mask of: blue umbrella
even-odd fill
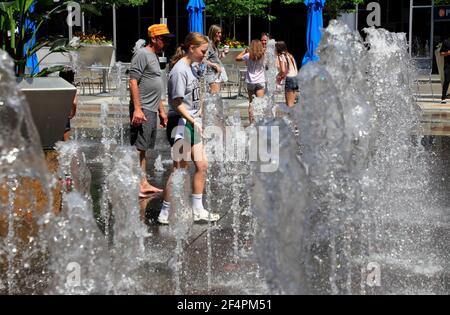
[[[39,68],[35,66],[38,64],[38,59],[36,53],[31,56],[28,57],[26,63],[26,67],[30,69],[30,74],[35,74],[39,72]],[[31,21],[27,18],[25,22],[25,27],[27,32],[34,33],[36,27],[35,22]],[[35,37],[33,37],[25,46],[25,51],[28,51],[27,50],[35,45]],[[34,10],[34,1],[33,3],[30,7],[29,11],[31,14]]]
[[[189,14],[188,24],[190,33],[191,32],[196,32],[203,33],[203,12],[205,9],[205,4],[203,0],[189,0],[187,7]]]
[[[323,10],[326,0],[304,0],[304,4],[308,7],[307,34],[307,51],[303,59],[302,66],[310,61],[318,61],[319,57],[315,53],[320,41],[321,37],[321,30],[323,27],[323,18],[322,14]]]

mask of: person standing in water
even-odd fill
[[[131,145],[135,146],[139,154],[140,165],[145,176],[141,179],[139,197],[146,198],[152,194],[162,192],[162,189],[155,187],[149,183],[146,175],[146,151],[154,148],[156,139],[158,115],[159,112],[160,123],[161,127],[165,127],[167,123],[167,117],[162,100],[163,90],[162,74],[157,53],[162,52],[173,35],[170,33],[166,24],[156,24],[148,27],[148,38],[147,45],[137,50],[131,61],[130,73],[130,90],[131,94],[130,109],[131,130],[130,131],[130,141]]]
[[[208,50],[208,37],[196,32],[192,32],[187,35],[183,46],[178,48],[176,54],[171,60],[168,86],[169,112],[169,117],[167,129],[167,137],[172,149],[172,153],[174,160],[173,169],[182,168],[186,169],[189,165],[189,161],[193,161],[195,166],[192,187],[192,206],[194,222],[207,221],[213,222],[219,220],[219,215],[207,211],[203,205],[203,194],[208,166],[206,154],[202,141],[201,108],[201,87],[197,70],[193,65],[202,62]],[[170,177],[164,194],[164,198],[161,210],[157,220],[161,224],[169,224],[170,200]]]

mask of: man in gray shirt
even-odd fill
[[[130,118],[131,122],[130,139],[131,145],[135,146],[139,153],[140,165],[145,175],[146,173],[146,151],[150,149],[154,149],[156,139],[157,125],[157,113],[159,113],[160,123],[161,127],[166,127],[167,119],[162,98],[164,91],[162,73],[156,53],[162,52],[169,41],[169,37],[173,36],[169,31],[166,24],[156,24],[148,27],[148,41],[146,46],[138,50],[132,58],[130,72],[130,90],[131,94],[130,109]],[[141,180],[139,197],[144,198],[148,197],[153,193],[162,192],[162,189],[155,187],[149,183],[146,176]]]

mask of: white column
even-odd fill
[[[410,57],[412,57],[412,38],[413,20],[413,0],[410,0],[410,9],[409,26],[409,49]]]
[[[251,15],[249,12],[248,17],[248,45],[250,45],[252,38],[251,39],[252,30],[251,26],[252,22]]]
[[[160,21],[161,24],[167,24],[167,20],[165,16],[165,0],[162,0],[162,15]],[[167,61],[167,57],[166,59],[165,54],[166,53],[162,52],[162,56],[160,58],[159,56],[159,61],[163,63],[166,63]]]
[[[82,33],[84,36],[85,32],[85,15],[83,10],[81,14],[82,14],[81,24],[83,25],[81,25],[82,29]],[[82,3],[86,2],[83,0]]]
[[[82,32],[84,36],[85,33],[85,15],[83,11],[82,13]]]
[[[167,18],[165,16],[165,0],[162,0],[162,15],[160,21],[161,24],[167,24]]]
[[[431,9],[431,30],[429,46],[430,50],[430,58],[433,59],[434,51],[434,7],[435,5],[434,0],[432,0]]]
[[[165,16],[165,0],[162,0],[162,17],[164,20]]]
[[[112,61],[114,65],[116,61],[117,41],[117,27],[116,22],[117,24],[116,17],[116,7],[114,3],[113,5],[113,42],[114,50],[113,55],[113,59]]]

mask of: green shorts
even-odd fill
[[[168,124],[166,130],[168,141],[172,147],[177,140],[183,139],[190,142],[192,146],[196,144],[201,143],[202,141],[200,134],[196,131],[192,123],[188,122],[180,116],[171,116],[168,120]]]

